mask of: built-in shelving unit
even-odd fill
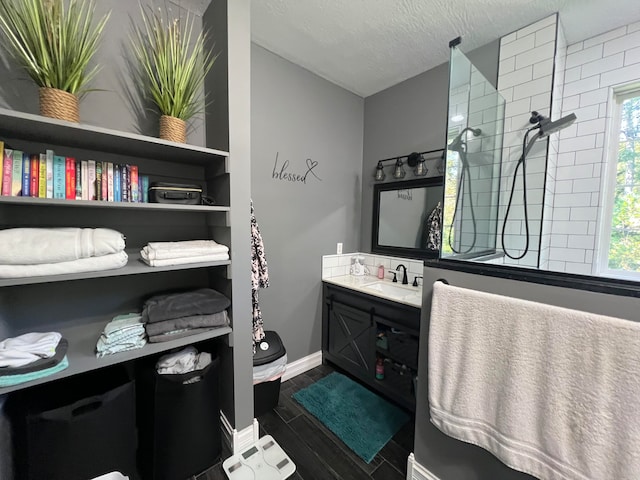
[[[48,377],[0,389],[0,395],[63,378],[230,334],[231,327],[220,328],[100,358],[95,355],[96,344],[104,327],[115,315],[141,309],[145,299],[154,294],[174,289],[210,287],[228,292],[230,260],[156,267],[147,266],[140,258],[140,249],[148,242],[189,240],[211,238],[230,247],[230,217],[228,152],[166,141],[154,138],[0,109],[0,138],[11,148],[31,153],[40,153],[49,148],[59,155],[137,165],[149,178],[164,181],[175,178],[177,183],[201,184],[204,194],[216,198],[215,206],[147,203],[135,203],[0,196],[0,228],[27,227],[106,227],[122,232],[126,238],[127,264],[121,268],[101,271],[17,278],[0,278],[0,339],[32,331],[59,331],[68,342],[68,368]]]

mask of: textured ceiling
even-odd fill
[[[449,51],[448,44],[454,37],[462,36],[462,51],[469,51],[558,11],[569,44],[640,19],[640,0],[251,0],[252,40],[259,45],[363,97],[373,94],[448,61]]]

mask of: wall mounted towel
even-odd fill
[[[459,288],[435,282],[430,323],[428,363],[429,405],[432,423],[446,434],[486,449],[513,468],[547,480],[638,480],[640,473],[640,409],[637,404],[640,393],[640,323]]]

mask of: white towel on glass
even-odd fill
[[[61,339],[61,334],[57,332],[46,332],[44,333],[34,332],[25,334],[15,337],[6,339],[0,342],[0,367],[18,367],[27,365],[41,359],[54,356],[57,346]]]
[[[44,264],[73,261],[78,259],[113,254],[124,250],[125,246],[124,235],[117,231],[104,228],[14,228],[0,231],[0,264],[7,265],[29,265]]]
[[[449,436],[483,447],[513,468],[547,480],[639,480],[640,469],[640,323],[455,287],[435,282],[430,320],[428,364],[429,404],[432,423]]]

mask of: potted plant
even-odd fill
[[[204,110],[204,101],[202,94],[205,78],[217,58],[211,51],[206,49],[207,33],[201,30],[193,39],[194,27],[194,16],[188,13],[182,18],[170,19],[159,10],[141,7],[142,21],[138,26],[134,25],[134,33],[131,39],[132,49],[138,63],[137,75],[139,83],[144,86],[144,93],[147,100],[155,104],[160,114],[160,138],[177,142],[186,142],[186,122]]]
[[[97,50],[100,37],[109,16],[107,13],[94,25],[93,19],[95,8],[93,0],[1,0],[0,5],[0,29],[4,35],[4,45],[9,54],[20,64],[39,87],[40,105],[40,113],[45,116],[79,123],[78,99],[88,91],[87,86],[99,71],[99,66],[88,67],[90,62]]]

